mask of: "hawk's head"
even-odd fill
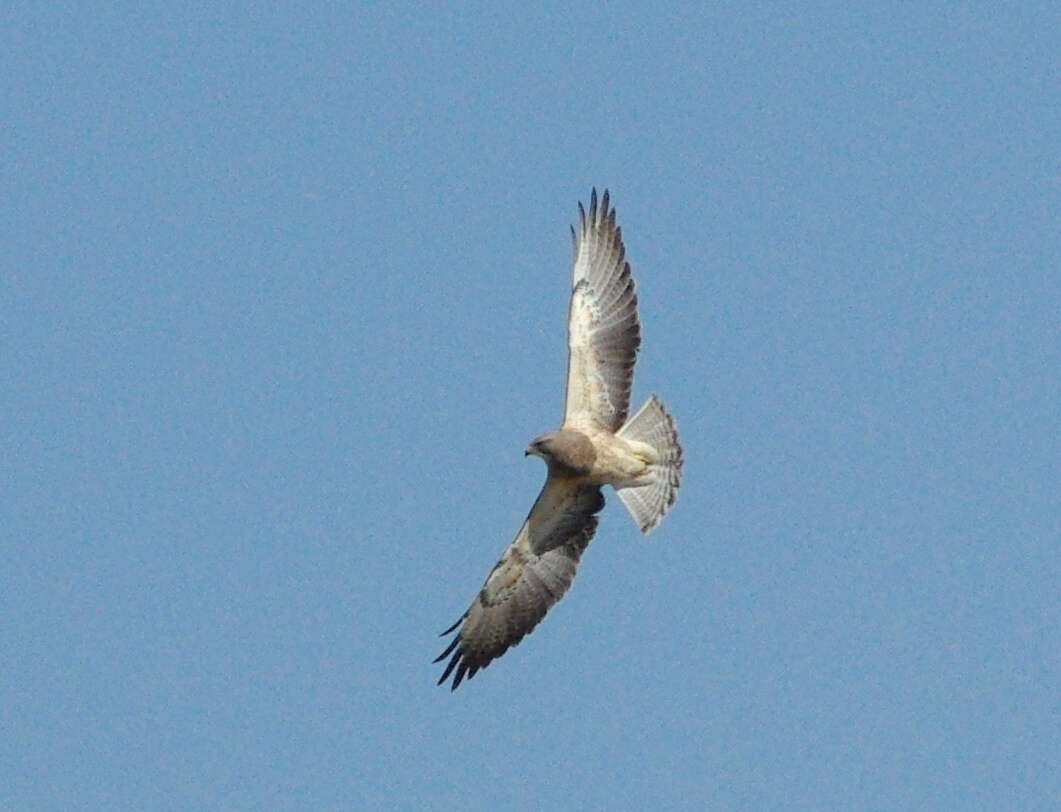
[[[565,470],[568,475],[574,474],[581,475],[589,473],[596,458],[595,449],[587,436],[578,431],[567,428],[545,434],[535,439],[525,450],[525,455],[535,455],[544,459],[550,467],[556,466]]]

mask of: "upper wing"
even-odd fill
[[[575,252],[573,287],[569,318],[569,356],[565,424],[584,428],[599,427],[613,432],[623,425],[628,412],[636,353],[640,343],[640,329],[634,285],[614,209],[609,212],[609,194],[605,190],[599,210],[595,188],[591,196],[588,217],[580,202],[578,231],[572,228]]]
[[[571,585],[579,559],[595,533],[598,520],[595,514],[604,506],[604,500],[599,488],[550,474],[524,525],[491,572],[475,600],[465,614],[442,635],[461,629],[435,663],[453,654],[438,684],[442,684],[456,668],[452,689],[456,689],[466,674],[469,679],[529,633]]]

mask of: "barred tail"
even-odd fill
[[[682,475],[683,455],[673,418],[654,394],[626,423],[616,434],[624,439],[646,443],[656,451],[656,461],[651,465],[647,483],[642,478],[637,485],[615,489],[618,495],[641,530],[646,533],[657,525],[667,511],[675,502]]]

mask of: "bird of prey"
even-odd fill
[[[524,453],[541,457],[548,466],[547,479],[524,524],[489,575],[471,606],[442,636],[460,630],[435,662],[451,657],[438,684],[454,673],[451,691],[523,639],[571,586],[579,559],[593,537],[604,502],[602,486],[611,484],[642,532],[652,530],[675,501],[682,474],[683,456],[674,421],[654,394],[632,417],[628,417],[634,365],[641,338],[635,288],[616,215],[606,190],[599,204],[594,188],[587,213],[580,202],[578,230],[572,227],[574,250],[573,286],[569,314],[569,354],[565,414],[561,428],[534,439]]]

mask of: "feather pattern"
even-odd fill
[[[451,657],[438,684],[454,674],[451,689],[455,690],[465,678],[469,679],[532,631],[550,609],[566,592],[573,581],[578,563],[595,532],[598,520],[596,515],[605,503],[599,488],[582,485],[569,478],[550,474],[526,521],[491,572],[475,600],[461,618],[442,635],[450,634],[460,626],[460,630],[435,662]]]
[[[614,209],[609,208],[609,193],[605,191],[599,207],[595,188],[591,195],[589,213],[579,203],[579,226],[572,229],[575,253],[572,296],[569,314],[569,356],[564,425],[615,432],[623,424],[628,414],[636,353],[640,344],[640,327],[634,283]]]

